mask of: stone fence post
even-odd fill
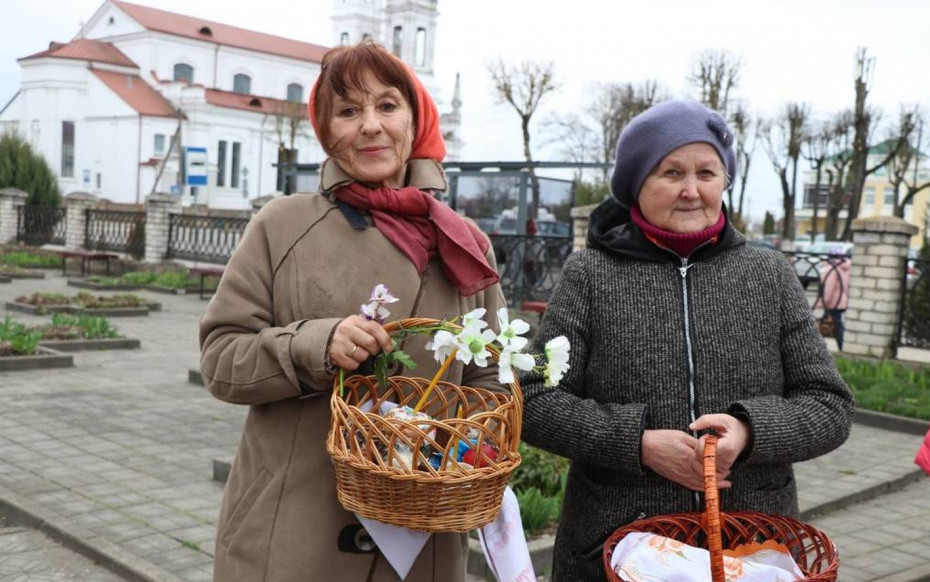
[[[251,204],[252,209],[251,212],[251,218],[254,218],[258,213],[264,206],[266,204],[274,198],[276,197],[273,193],[268,195],[262,196],[254,199]]]
[[[95,207],[98,202],[98,197],[92,194],[84,192],[73,192],[64,196],[64,201],[66,209],[66,236],[65,247],[72,250],[83,249],[85,244],[86,210],[90,208]]]
[[[589,223],[589,217],[591,213],[598,205],[593,203],[592,205],[573,207],[570,212],[573,219],[573,245],[572,250],[575,251],[585,248]]]
[[[19,208],[25,205],[29,195],[25,192],[14,188],[4,188],[0,190],[0,244],[5,244],[15,242],[18,235],[18,218]]]
[[[870,356],[883,359],[896,357],[896,353],[899,313],[902,308],[902,286],[904,282],[904,261],[909,245],[909,239],[919,231],[917,227],[897,217],[875,217],[854,220],[852,229],[855,251],[851,262],[849,300],[846,315],[846,332],[844,340],[844,350],[852,354]]]
[[[146,197],[145,204],[146,211],[145,226],[145,249],[144,260],[148,263],[158,263],[163,261],[167,258],[170,223],[170,214],[182,212],[179,198],[170,194],[156,193]]]

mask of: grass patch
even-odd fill
[[[11,265],[21,267],[62,267],[62,259],[60,255],[49,253],[22,251],[12,251],[0,255],[0,263],[7,265]]]
[[[559,519],[563,500],[569,462],[564,458],[520,442],[519,449],[523,461],[513,474],[510,483],[519,501],[522,523],[527,535],[531,536],[547,530]]]
[[[23,356],[32,355],[35,351],[39,342],[42,338],[42,334],[13,319],[8,314],[0,325],[0,356]]]
[[[914,370],[889,361],[876,363],[837,357],[837,367],[854,394],[857,407],[864,409],[924,420],[930,420],[930,369]]]
[[[119,277],[90,276],[86,280],[101,285],[137,285],[141,286],[152,285],[177,289],[189,289],[198,285],[199,279],[192,277],[185,271],[168,271],[160,273],[145,271],[127,273]]]

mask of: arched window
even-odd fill
[[[397,56],[401,56],[402,44],[402,26],[395,26],[393,30],[393,45],[392,52]]]
[[[235,74],[233,81],[233,92],[244,94],[251,94],[251,79],[247,74]]]
[[[427,36],[425,28],[418,28],[415,40],[415,65],[418,67],[424,67],[426,64],[426,46]]]
[[[193,76],[194,72],[193,67],[187,64],[181,63],[174,64],[173,77],[173,81],[184,81],[188,83],[192,83],[194,78]]]
[[[287,99],[289,102],[300,103],[303,101],[303,88],[301,84],[296,83],[292,83],[287,86]]]
[[[347,32],[342,32],[340,36],[340,44],[341,46],[345,46],[349,44],[349,33]]]

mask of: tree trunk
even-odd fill
[[[792,233],[794,218],[794,198],[790,191],[789,184],[787,178],[787,168],[780,168],[778,173],[783,193],[783,220],[781,237],[783,242],[793,239]]]
[[[815,242],[817,234],[818,228],[819,195],[821,182],[821,173],[823,161],[821,158],[816,165],[816,178],[814,198],[813,216],[811,230],[811,243]]]
[[[528,219],[536,220],[538,216],[540,197],[540,187],[533,163],[530,145],[530,137],[529,128],[530,116],[522,116],[522,126],[524,150],[525,158],[528,164],[528,170],[531,182],[532,198],[528,211]]]

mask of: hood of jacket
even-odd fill
[[[643,233],[632,220],[630,210],[610,196],[592,212],[589,218],[589,225],[587,237],[587,246],[639,259],[655,262],[679,262],[682,258],[672,251],[658,246],[646,238]],[[722,208],[726,223],[716,244],[703,245],[695,250],[689,258],[690,261],[702,260],[731,248],[745,244],[746,238],[732,227],[725,205]]]

